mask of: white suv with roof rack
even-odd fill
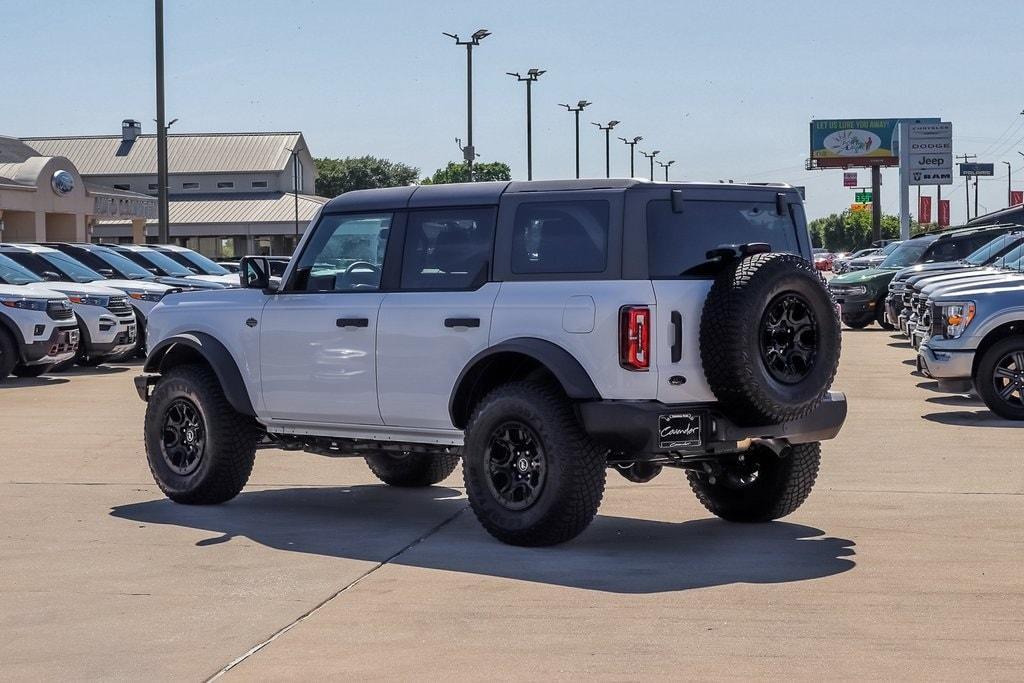
[[[70,302],[66,296],[58,292],[39,288],[0,284],[0,382],[11,374],[21,377],[34,377],[42,374],[55,365],[69,360],[74,357],[79,343],[79,333]]]

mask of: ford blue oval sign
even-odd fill
[[[75,186],[74,176],[69,172],[65,170],[59,170],[54,172],[51,178],[51,186],[54,192],[59,195],[65,195],[73,191]]]

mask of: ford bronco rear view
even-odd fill
[[[809,261],[811,250],[801,198],[791,186],[660,183],[615,179],[457,184],[348,192],[326,204],[306,232],[280,282],[271,281],[266,260],[247,256],[241,263],[242,288],[168,295],[149,315],[149,355],[136,387],[146,401],[145,441],[150,470],[167,497],[184,504],[216,504],[238,495],[248,478],[259,447],[363,457],[379,480],[396,487],[431,486],[449,477],[461,460],[467,496],[478,521],[496,538],[517,545],[551,545],[583,532],[598,510],[609,468],[633,482],[648,482],[667,468],[683,470],[697,498],[713,514],[734,522],[763,522],[789,515],[806,500],[818,472],[821,442],[836,436],[846,416],[846,397],[830,390],[840,354],[839,320],[831,295]]]

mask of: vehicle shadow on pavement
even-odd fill
[[[128,371],[129,367],[103,365],[93,366],[81,366],[77,365],[63,370],[58,374],[71,376],[80,375],[109,375],[123,373]]]
[[[210,531],[221,535],[195,544],[207,548],[240,536],[275,549],[353,559],[391,563],[617,593],[656,593],[739,583],[785,583],[835,575],[853,569],[854,541],[826,536],[821,529],[785,522],[756,525],[732,524],[715,519],[699,519],[680,523],[599,515],[580,538],[553,548],[521,548],[504,545],[491,538],[476,524],[461,491],[442,487],[402,491],[382,485],[322,488],[293,488],[246,491],[229,503],[214,507],[182,506],[163,499],[114,507],[112,516],[140,523],[180,526]],[[440,532],[431,534],[442,520],[450,520]],[[429,534],[426,542],[413,543]]]
[[[975,411],[964,410],[932,413],[923,415],[923,419],[942,424],[954,426],[989,427],[1019,429],[1024,428],[1024,422],[1009,420],[1001,418],[986,409]]]
[[[928,403],[940,405],[945,405],[957,407],[980,406],[984,405],[981,399],[973,395],[953,394],[954,395],[929,397],[924,400]]]
[[[5,389],[15,389],[19,388],[47,386],[63,384],[71,381],[66,378],[43,376],[32,378],[20,378],[10,377],[0,383],[0,390]]]

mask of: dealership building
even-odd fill
[[[302,134],[298,132],[171,134],[167,135],[169,177],[169,232],[171,241],[194,249],[212,257],[237,257],[248,253],[290,254],[301,232],[327,199],[314,196],[316,169]],[[70,160],[88,186],[109,188],[113,192],[141,196],[153,202],[154,211],[144,222],[121,215],[97,216],[90,227],[91,242],[156,242],[158,233],[154,199],[157,194],[156,136],[142,133],[141,124],[131,119],[123,121],[121,135],[23,138],[22,142],[42,156]]]
[[[91,237],[95,226],[101,222],[116,221],[124,225],[130,234],[133,228],[141,233],[147,221],[157,215],[156,199],[144,194],[118,189],[85,179],[73,162],[63,155],[42,153],[16,138],[0,136],[0,242],[85,241]]]

